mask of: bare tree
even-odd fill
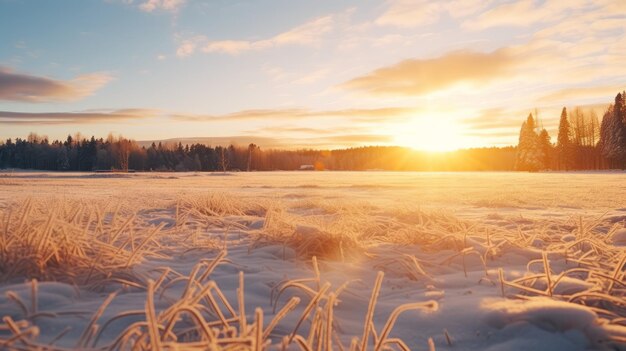
[[[229,165],[229,161],[228,156],[226,153],[226,149],[224,147],[220,147],[220,166],[223,172],[225,173],[228,169]]]
[[[248,147],[248,154],[247,167],[247,171],[249,172],[251,171],[251,167],[253,156],[254,153],[257,147],[254,143],[250,143]]]
[[[120,166],[120,169],[126,171],[129,169],[129,159],[132,148],[132,144],[131,141],[120,136],[118,143],[119,144],[118,149],[118,154]]]

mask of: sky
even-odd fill
[[[441,0],[357,0],[268,0],[262,1],[218,0],[0,0],[0,139],[26,137],[31,131],[55,139],[79,132],[85,136],[106,137],[110,132],[138,140],[157,140],[175,138],[206,138],[207,143],[254,142],[265,148],[338,148],[368,145],[400,145],[426,150],[448,150],[460,148],[515,145],[522,120],[532,111],[554,138],[561,108],[577,106],[600,117],[617,92],[626,89],[626,0],[507,0]]]

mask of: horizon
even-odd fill
[[[211,147],[226,147],[231,146],[245,148],[252,144],[260,148],[268,150],[293,151],[307,150],[318,151],[327,151],[344,150],[356,148],[401,148],[410,150],[414,152],[429,153],[435,154],[442,153],[453,153],[459,151],[479,149],[499,149],[516,148],[518,145],[486,146],[464,147],[463,148],[444,150],[437,150],[419,149],[411,146],[395,144],[385,145],[365,144],[361,145],[332,147],[321,147],[317,145],[307,144],[280,144],[276,145],[272,144],[265,144],[268,146],[263,146],[263,142],[257,144],[255,137],[249,136],[217,137],[198,137],[172,138],[153,140],[137,140],[121,135],[108,134],[116,138],[125,138],[135,143],[140,147],[148,148],[153,144],[161,144],[166,147],[176,146],[181,143],[184,147],[199,144]],[[63,138],[50,138],[46,135],[42,135],[32,132],[26,137],[19,136],[14,138],[0,139],[0,145],[4,145],[9,139],[14,143],[18,140],[28,141],[32,135],[39,142],[45,140],[50,143],[57,142],[65,142],[69,136],[76,142],[76,136],[80,136],[80,141],[89,140],[93,137],[96,140],[106,140],[109,136],[84,135],[77,133],[69,133]]]
[[[36,133],[60,140],[73,133],[104,136],[110,132],[140,141],[189,138],[244,139],[257,144],[288,149],[302,146],[319,149],[368,146],[402,146],[423,151],[449,151],[468,148],[514,146],[517,142],[520,125],[529,112],[534,114],[554,139],[561,108],[578,106],[601,117],[615,93],[625,89],[626,73],[619,69],[626,58],[626,6],[610,0],[567,3],[529,0],[450,2],[396,0],[364,2],[351,1],[298,4],[287,1],[276,2],[282,11],[275,13],[269,5],[253,1],[218,3],[188,0],[115,0],[32,3],[16,0],[0,0],[0,136],[1,140]]]

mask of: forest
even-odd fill
[[[575,108],[570,114],[564,106],[560,117],[556,144],[551,143],[551,139],[546,129],[541,128],[531,113],[520,128],[519,141],[516,152],[515,170],[528,171],[553,170],[585,170],[622,169],[626,168],[626,107],[625,102],[626,92],[617,93],[613,104],[609,105],[600,122],[594,112],[586,113],[581,108]]]
[[[564,107],[561,115],[556,143],[551,143],[551,138],[546,129],[541,128],[531,113],[521,125],[518,146],[476,148],[436,153],[419,151],[404,147],[386,146],[372,146],[333,150],[279,150],[273,149],[263,150],[255,144],[219,146],[153,143],[149,146],[141,146],[136,141],[110,134],[107,138],[85,138],[79,135],[68,136],[66,140],[49,141],[47,137],[32,133],[25,139],[19,138],[0,143],[0,168],[27,169],[58,171],[134,170],[139,171],[250,171],[297,170],[305,165],[316,170],[386,170],[409,171],[500,171],[585,170],[624,169],[626,165],[626,109],[624,99],[626,92],[617,93],[614,103],[609,106],[600,121],[597,116],[576,107],[571,113]]]
[[[252,171],[297,170],[304,166],[317,170],[452,170],[512,170],[515,164],[515,147],[470,149],[438,154],[416,151],[409,148],[398,147],[373,146],[336,150],[263,150],[254,144],[242,147],[234,145],[213,147],[202,144],[187,145],[154,143],[148,147],[141,146],[135,141],[121,137],[116,137],[81,139],[70,136],[64,141],[56,140],[52,142],[35,134],[30,134],[27,139],[8,140],[0,146],[0,168],[30,169],[56,171],[132,170],[139,171]]]

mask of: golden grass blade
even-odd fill
[[[244,275],[243,271],[239,271],[239,287],[237,290],[239,315],[239,319],[240,335],[247,335],[247,324],[245,308],[245,302]]]
[[[264,349],[263,324],[263,313],[262,309],[256,307],[255,312],[255,338],[254,347],[255,351],[261,351]]]
[[[438,308],[438,304],[435,300],[430,300],[432,301],[415,303],[405,304],[398,307],[393,311],[379,336],[379,339],[375,347],[375,351],[380,351],[386,341],[386,339],[394,325],[398,317],[403,313],[407,311],[420,309],[423,310],[432,310]]]
[[[325,350],[330,351],[332,350],[332,345],[333,323],[333,313],[335,301],[335,294],[331,292],[328,297],[327,305],[326,320],[326,327],[324,345],[325,343]]]
[[[149,342],[150,342],[151,350],[156,351],[161,350],[158,322],[155,309],[154,302],[154,287],[155,285],[153,280],[149,280],[148,283],[147,294],[147,298],[145,306],[146,320],[148,327],[150,337]]]
[[[291,334],[289,341],[291,341],[297,334],[297,332],[302,323],[308,318],[308,316],[313,309],[318,306],[319,302],[322,298],[327,290],[330,288],[331,284],[326,282],[305,308],[295,327]]]
[[[301,302],[299,297],[292,297],[282,309],[277,313],[263,333],[263,337],[264,339],[268,338],[270,334],[280,321]]]
[[[360,351],[366,351],[370,330],[371,323],[373,322],[373,317],[376,304],[382,283],[384,275],[383,271],[379,271],[376,278],[372,292],[365,318],[363,334],[361,340]]]

